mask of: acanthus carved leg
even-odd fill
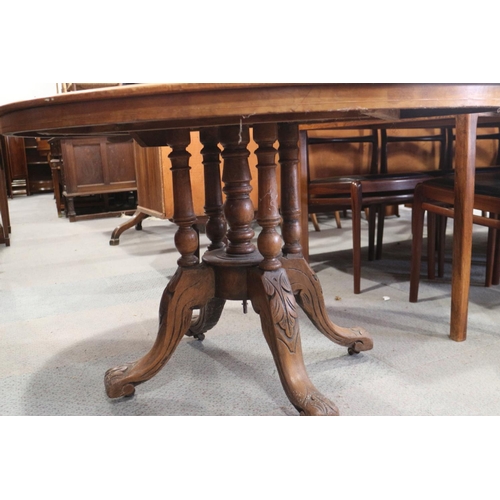
[[[255,311],[259,314],[264,335],[273,355],[283,387],[290,401],[302,415],[334,416],[339,414],[337,407],[314,387],[307,374],[303,359],[298,320],[298,312],[292,289],[285,270],[281,268],[274,271],[264,271],[256,269],[249,275],[249,289],[251,301]]]
[[[170,358],[182,338],[190,328],[193,308],[203,308],[213,296],[215,290],[213,269],[203,265],[194,267],[186,268],[180,267],[166,288],[161,299],[159,317],[159,329],[156,341],[150,351],[138,361],[113,368],[107,371],[105,375],[105,386],[107,394],[111,398],[132,395],[135,391],[135,386],[150,379],[161,370]]]
[[[290,282],[298,304],[304,311],[310,320],[321,333],[334,342],[340,345],[348,347],[349,354],[355,354],[361,351],[371,350],[373,347],[373,340],[368,332],[363,327],[356,327],[348,328],[338,326],[331,321],[326,310],[322,289],[318,277],[303,258],[289,258],[283,257],[281,261],[283,268],[287,271]]]

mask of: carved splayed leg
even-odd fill
[[[178,227],[175,236],[175,245],[181,256],[177,261],[180,266],[164,291],[160,304],[158,336],[150,351],[136,362],[110,369],[105,373],[105,388],[109,397],[114,398],[133,394],[137,384],[147,381],[160,371],[170,358],[182,338],[188,331],[191,325],[193,309],[203,309],[215,295],[215,279],[213,269],[203,264],[199,264],[196,254],[198,247],[198,238],[193,226],[196,221],[193,207],[189,169],[189,154],[186,149],[190,142],[190,130],[172,130],[167,135],[167,143],[173,149],[169,156],[172,166],[171,170],[174,189],[174,221]]]
[[[287,271],[293,291],[296,296],[297,302],[317,329],[332,341],[340,345],[348,347],[349,354],[356,354],[362,351],[372,350],[373,346],[373,340],[369,333],[362,327],[342,327],[337,325],[331,321],[327,313],[321,285],[317,276],[304,259],[300,258],[282,258],[281,261],[283,266]]]
[[[283,387],[290,401],[302,415],[338,416],[338,409],[333,403],[316,389],[310,380],[304,364],[299,330],[297,305],[295,301],[291,286],[284,269],[279,269],[275,271],[264,271],[256,269],[249,275],[249,288],[251,301],[255,311],[259,314],[264,335],[273,355]]]
[[[132,395],[135,391],[135,386],[148,380],[158,373],[167,362],[190,327],[193,308],[203,308],[214,294],[214,280],[213,269],[201,265],[196,267],[178,269],[166,288],[161,299],[159,317],[160,322],[157,338],[151,350],[144,356],[135,362],[110,369],[105,373],[105,386],[107,394],[111,398]]]
[[[258,160],[257,168],[258,172],[259,202],[257,221],[262,228],[257,241],[259,251],[263,258],[258,267],[248,271],[248,293],[254,309],[260,316],[262,328],[276,364],[283,387],[289,399],[302,415],[338,415],[338,411],[334,404],[316,390],[308,377],[303,360],[298,321],[298,309],[286,271],[282,267],[280,259],[282,240],[276,229],[280,221],[278,206],[278,194],[274,144],[277,138],[277,127],[273,124],[263,124],[254,127],[254,138],[258,146],[256,153]]]
[[[327,337],[335,343],[348,347],[349,355],[372,349],[373,341],[369,334],[362,327],[347,328],[338,326],[331,321],[326,311],[322,289],[318,278],[302,256],[300,218],[300,204],[298,192],[298,129],[297,124],[280,124],[278,129],[279,147],[279,159],[281,166],[281,184],[284,246],[281,264],[286,270],[298,303],[315,326]]]

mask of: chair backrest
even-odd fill
[[[342,130],[325,128],[321,130],[309,130],[303,131],[303,147],[307,148],[305,152],[310,180],[336,176],[373,174],[378,172],[378,165],[379,138],[377,129],[366,129]]]
[[[476,147],[476,167],[491,166],[500,166],[500,126],[493,129],[486,130],[481,126],[476,137],[480,141]],[[485,144],[484,148],[486,156],[484,160],[482,156],[483,150],[481,147],[484,141],[490,141],[490,146],[488,150]]]
[[[402,173],[420,171],[445,170],[449,168],[447,153],[447,128],[430,129],[400,128],[381,128],[381,173]]]
[[[488,167],[500,165],[500,128],[497,124],[479,123],[476,135],[476,167]],[[454,154],[455,136],[454,129],[450,127],[447,130],[447,161],[450,169],[454,169]]]

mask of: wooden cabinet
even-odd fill
[[[19,194],[24,194],[29,195],[36,193],[53,190],[53,185],[51,172],[48,157],[49,148],[46,142],[32,138],[6,137],[5,144],[7,163],[7,189],[10,195]]]
[[[63,186],[63,195],[67,209],[67,215],[71,222],[80,219],[119,215],[125,212],[134,211],[136,206],[135,194],[137,190],[136,171],[137,163],[148,160],[135,153],[139,146],[131,139],[111,139],[103,137],[74,139],[61,139],[61,182]],[[79,215],[75,200],[84,201],[95,204],[94,209],[84,210]],[[129,193],[133,193],[132,207],[128,198]]]
[[[53,184],[48,155],[50,151],[50,147],[47,141],[35,139],[36,138],[25,138],[24,141],[25,148],[26,162],[28,173],[29,193],[37,193],[49,191],[53,191]]]

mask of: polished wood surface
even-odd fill
[[[144,84],[69,93],[47,98],[8,104],[0,108],[0,133],[7,135],[82,135],[139,133],[149,145],[165,145],[164,134],[160,131],[170,128],[249,124],[267,121],[306,122],[337,119],[344,123],[348,120],[370,120],[374,122],[396,122],[402,119],[424,118],[470,112],[495,112],[500,104],[500,85],[456,84],[248,84]]]
[[[157,339],[150,352],[136,362],[110,369],[104,378],[109,397],[133,394],[136,385],[150,379],[168,361],[183,335],[190,332],[193,308],[204,312],[203,324],[195,323],[197,331],[216,324],[224,300],[249,300],[261,319],[263,333],[273,355],[283,387],[291,403],[304,415],[336,415],[337,407],[314,388],[306,373],[300,343],[297,306],[302,308],[321,332],[353,353],[372,349],[372,339],[363,328],[340,328],[328,318],[318,278],[301,255],[301,221],[305,209],[298,179],[298,124],[336,120],[374,120],[396,122],[401,119],[458,114],[466,115],[457,120],[457,176],[464,178],[457,185],[456,197],[470,196],[464,182],[473,182],[474,162],[470,160],[470,142],[475,139],[474,118],[469,113],[494,112],[500,107],[500,85],[302,84],[174,84],[170,85],[133,85],[99,91],[79,92],[8,105],[0,108],[0,133],[11,135],[71,136],[104,134],[131,135],[143,146],[169,146],[174,186],[174,220],[178,226],[174,244],[180,254],[178,270],[164,292],[160,305],[160,322]],[[222,178],[226,199],[223,210],[227,228],[227,245],[206,252],[200,264],[196,255],[197,236],[192,226],[195,221],[189,169],[190,131],[206,128],[220,134],[221,155],[223,162]],[[258,208],[252,204],[248,157],[249,125],[257,135],[258,183],[259,187]],[[278,191],[276,154],[280,161],[280,168],[286,172],[281,189],[290,194],[282,211],[284,230],[281,238],[277,230],[279,219],[277,208]],[[212,232],[214,245],[219,246],[222,232],[218,194],[211,202],[216,229]],[[466,215],[455,219],[464,227],[457,233],[462,251],[467,251],[467,234],[473,227]],[[256,207],[262,229],[255,245],[252,224]],[[214,138],[207,140],[207,165],[214,165]],[[461,259],[464,275],[469,273],[471,263]],[[461,275],[457,275],[455,290],[463,284]],[[460,207],[467,212],[470,202],[465,200]]]

